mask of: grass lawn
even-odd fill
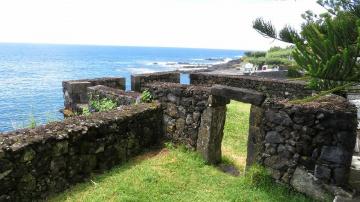
[[[65,192],[50,199],[50,201],[204,201],[208,202],[215,201],[262,201],[266,202],[271,201],[275,202],[308,201],[312,201],[301,194],[295,193],[284,187],[273,183],[261,168],[257,168],[251,174],[244,176],[243,169],[246,157],[246,146],[248,126],[249,106],[238,102],[231,102],[228,106],[227,118],[223,143],[223,153],[225,161],[236,165],[240,170],[240,176],[235,177],[231,175],[224,173],[214,166],[205,165],[202,159],[195,152],[187,151],[181,147],[176,148],[169,144],[164,149],[144,154],[132,160],[126,164],[115,168],[108,172],[101,175],[95,175],[87,182],[75,186]]]

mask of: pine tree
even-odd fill
[[[253,24],[254,29],[255,29],[264,36],[272,38],[286,42],[295,44],[295,49],[293,55],[295,61],[307,74],[310,78],[310,86],[315,89],[320,90],[327,90],[352,83],[360,83],[360,66],[359,62],[360,52],[360,2],[349,0],[321,0],[317,2],[329,11],[321,15],[317,15],[309,11],[302,15],[306,21],[302,26],[301,32],[297,33],[294,29],[289,26],[284,27],[278,34],[271,21],[267,22],[260,18],[256,19]]]

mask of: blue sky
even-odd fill
[[[252,22],[256,17],[264,17],[272,20],[278,28],[286,24],[299,25],[302,21],[300,14],[309,9],[317,11],[322,9],[312,0],[186,0],[13,0],[9,1],[0,1],[0,42],[20,42],[43,43],[74,44],[91,44],[114,45],[184,47],[257,50],[264,50],[275,45],[285,45],[262,37],[250,27]]]

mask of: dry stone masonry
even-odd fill
[[[229,75],[223,75],[213,74],[209,73],[194,73],[190,74],[190,80],[191,84],[196,85],[212,85],[216,84],[228,86],[248,89],[255,90],[259,92],[264,93],[269,98],[300,98],[308,96],[312,94],[312,90],[307,88],[306,83],[299,81],[294,81],[280,80],[267,78],[247,76]]]
[[[106,170],[155,145],[164,138],[185,146],[200,153],[207,163],[214,164],[221,162],[221,145],[226,117],[226,105],[232,99],[251,104],[248,145],[247,167],[259,163],[268,169],[275,180],[293,187],[297,190],[320,200],[324,200],[335,195],[342,196],[352,196],[346,189],[348,185],[349,170],[356,138],[357,116],[356,108],[344,98],[333,95],[303,104],[293,104],[285,98],[300,98],[311,95],[312,91],[306,88],[305,83],[245,76],[216,75],[205,73],[190,74],[191,85],[179,85],[180,75],[177,71],[161,73],[135,75],[131,77],[132,89],[137,92],[125,92],[125,78],[105,78],[88,80],[64,81],[63,85],[65,110],[78,111],[82,105],[87,105],[90,97],[98,99],[106,98],[114,101],[121,107],[108,112],[95,113],[89,116],[79,116],[31,129],[20,130],[0,135],[0,201],[28,201],[46,197],[50,193],[62,191],[70,185],[85,179],[93,172]],[[143,90],[149,90],[156,101],[149,104],[134,104]]]
[[[221,143],[223,135],[223,129],[226,113],[226,104],[230,101],[222,97],[214,96],[210,95],[210,88],[199,86],[177,84],[175,83],[161,83],[157,82],[148,84],[143,87],[143,90],[147,89],[151,92],[155,99],[161,102],[164,110],[163,115],[163,126],[167,138],[175,142],[183,144],[188,148],[194,150],[198,150],[203,156],[208,163],[217,163],[221,161]]]
[[[141,91],[142,87],[148,83],[157,82],[163,82],[176,83],[180,83],[180,73],[176,71],[171,71],[173,72],[162,72],[143,74],[136,74],[131,76],[131,90],[134,91]]]
[[[50,193],[62,191],[72,184],[82,181],[90,176],[92,172],[106,170],[125,161],[136,154],[157,144],[162,136],[162,111],[159,104],[153,103],[124,107],[120,110],[116,110],[109,112],[95,113],[87,117],[81,116],[67,119],[62,122],[53,123],[33,129],[20,130],[5,134],[0,134],[0,201],[31,201],[38,198],[44,198]]]
[[[64,102],[64,106],[65,110],[69,110],[75,112],[81,112],[82,107],[81,105],[87,104],[89,100],[87,90],[88,87],[100,85],[106,86],[117,89],[125,90],[125,78],[121,78],[103,77],[105,78],[89,79],[79,80],[63,81],[62,85],[63,87]]]
[[[126,92],[123,90],[118,89],[100,85],[96,85],[98,86],[88,87],[88,89],[87,89],[89,100],[94,99],[108,99],[114,101],[118,106],[135,104],[136,102],[139,98],[141,94],[137,92]]]
[[[312,195],[316,195],[320,199],[325,199],[325,195],[318,192],[335,194],[334,187],[347,186],[352,156],[356,139],[357,116],[355,106],[351,104],[343,97],[333,95],[324,97],[312,102],[301,104],[293,104],[286,100],[269,100],[260,107],[252,106],[248,146],[247,166],[258,162],[268,168],[274,179],[293,186],[296,190]],[[311,184],[318,184],[314,193],[314,187],[303,186],[305,179],[314,179]],[[322,187],[327,188],[322,191]]]

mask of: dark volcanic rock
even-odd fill
[[[331,169],[325,166],[320,165],[316,165],[315,167],[315,171],[314,173],[315,177],[319,178],[320,179],[325,181],[329,181],[331,176]]]
[[[351,163],[351,159],[352,155],[342,147],[330,146],[324,146],[321,151],[320,158],[320,160],[332,163],[343,165],[348,165]]]
[[[271,131],[267,133],[265,138],[266,142],[271,143],[282,143],[283,141],[283,139],[278,132],[274,131]]]
[[[232,87],[220,85],[214,85],[211,89],[211,94],[214,95],[221,96],[226,98],[235,100],[260,106],[263,102],[265,99],[265,95],[262,93],[253,90],[241,88]]]

